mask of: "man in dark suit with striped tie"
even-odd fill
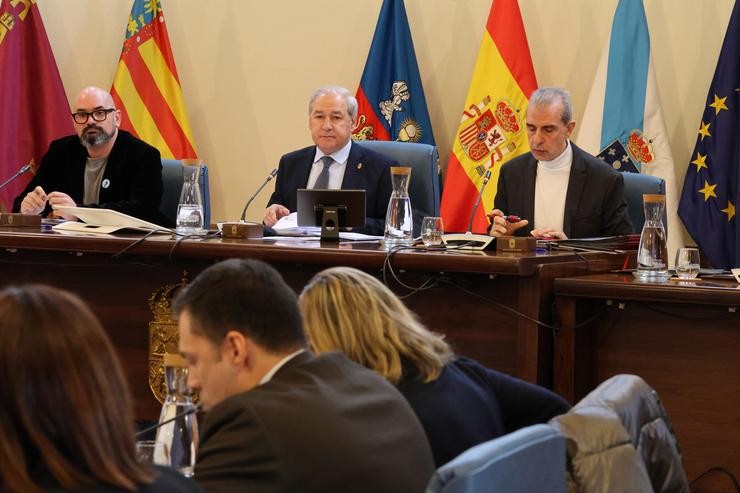
[[[297,189],[303,188],[316,189],[364,189],[366,193],[366,228],[356,231],[377,235],[383,235],[386,211],[392,190],[389,167],[396,164],[389,158],[365,148],[351,140],[351,133],[355,123],[358,105],[354,96],[346,88],[329,86],[316,90],[309,101],[309,128],[315,145],[286,154],[281,158],[275,182],[275,190],[270,199],[263,218],[264,225],[272,226],[281,218],[297,210]]]

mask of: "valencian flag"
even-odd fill
[[[441,209],[446,231],[465,231],[486,172],[491,169],[491,180],[484,190],[481,203],[473,222],[473,232],[485,232],[487,226],[486,211],[492,211],[500,167],[513,158],[529,151],[525,122],[525,115],[529,96],[537,88],[537,84],[519,8],[516,0],[494,0],[486,26],[458,130],[455,137],[447,171],[441,205]]]
[[[111,93],[116,104],[122,113],[122,127],[148,143],[158,148],[163,158],[179,159],[196,157],[195,147],[168,35],[160,0],[135,0],[127,24],[125,38]]]
[[[353,140],[390,140],[425,143],[434,145],[434,140],[406,13],[403,0],[384,0],[360,84],[356,94],[358,102],[358,121],[353,133]]]
[[[580,147],[602,159],[619,171],[648,174],[662,178],[665,183],[669,258],[675,258],[675,251],[681,242],[681,235],[677,213],[678,193],[676,186],[676,175],[652,60],[649,30],[642,0],[620,0],[616,9],[608,42],[602,54],[585,110],[577,141]]]
[[[708,95],[695,146],[685,178],[683,190],[679,206],[679,215],[693,238],[714,267],[726,269],[740,267],[740,229],[736,215],[736,209],[740,187],[740,148],[737,141],[740,134],[740,10],[735,3]]]
[[[0,184],[15,175],[23,165],[31,163],[38,164],[52,140],[74,132],[68,101],[44,27],[36,0],[13,1],[9,0],[0,0]],[[28,173],[7,185],[0,193],[0,211],[4,207],[9,210],[12,200],[25,188],[32,174]]]

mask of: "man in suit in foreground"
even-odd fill
[[[526,126],[531,152],[515,158],[501,168],[494,204],[495,209],[489,216],[492,220],[491,236],[531,234],[536,237],[564,239],[632,234],[632,228],[624,195],[624,183],[622,175],[607,164],[582,150],[570,142],[569,138],[575,126],[570,95],[565,89],[546,86],[535,91],[530,97],[526,115]],[[505,215],[520,216],[521,220],[513,223],[506,220]]]
[[[328,353],[317,356],[308,351],[296,295],[272,266],[257,260],[231,259],[212,266],[201,273],[177,298],[174,311],[179,315],[179,348],[189,365],[189,387],[198,391],[207,413],[203,422],[194,478],[208,491],[293,492],[359,491],[376,492],[422,492],[434,470],[432,455],[422,427],[402,395],[379,375],[352,362],[341,353]]]
[[[352,142],[351,133],[356,121],[358,104],[355,98],[347,89],[340,87],[324,87],[315,91],[309,102],[309,128],[315,145],[286,154],[281,158],[275,182],[275,190],[269,200],[263,219],[264,224],[271,227],[281,218],[297,210],[297,189],[304,188],[315,189],[364,189],[366,193],[366,228],[357,231],[375,235],[383,235],[386,211],[392,190],[389,167],[395,164],[391,159]]]

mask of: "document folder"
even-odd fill
[[[109,209],[79,207],[60,206],[53,208],[57,211],[68,213],[74,215],[84,222],[72,221],[67,221],[52,227],[53,230],[91,233],[97,233],[108,234],[126,229],[145,232],[172,233],[170,229]]]

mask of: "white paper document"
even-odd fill
[[[297,221],[297,213],[293,212],[277,221],[273,228],[279,236],[300,236],[321,237],[321,227],[306,227],[298,226]],[[375,236],[352,232],[339,231],[339,235],[341,240],[380,240],[384,238],[380,236]]]

